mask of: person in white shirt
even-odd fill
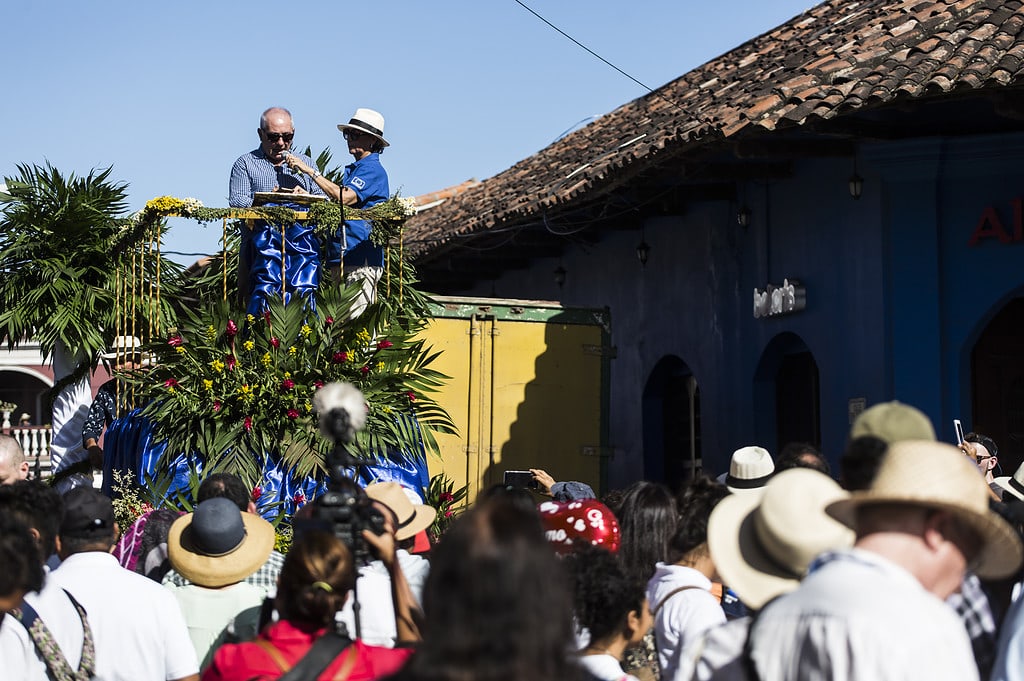
[[[87,620],[83,620],[74,603],[47,571],[41,589],[24,595],[23,615],[34,612],[56,644],[60,655],[71,670],[91,671],[90,661],[83,659]],[[35,559],[40,561],[41,568],[43,558],[53,553],[63,507],[60,495],[46,483],[26,480],[10,485],[0,486],[0,515],[21,523],[29,529],[36,543]],[[43,654],[30,633],[14,614],[7,614],[0,629],[0,663],[2,667],[2,678],[23,681],[46,681],[49,677]],[[11,569],[7,564],[0,563],[6,573]]]
[[[988,508],[989,490],[972,463],[954,446],[932,441],[910,440],[891,444],[871,489],[827,505],[827,513],[855,530],[857,537],[854,548],[825,553],[817,559],[799,588],[766,605],[752,622],[744,648],[745,677],[789,681],[821,678],[872,681],[918,678],[933,681],[970,681],[979,677],[965,627],[944,600],[959,587],[969,564],[981,578],[999,578],[1015,573],[1022,561],[1022,542],[1011,526]]]
[[[121,567],[110,551],[116,541],[118,532],[110,500],[92,488],[75,488],[64,497],[65,506],[57,543],[58,552],[63,562],[50,576],[56,585],[68,591],[86,610],[95,641],[96,676],[107,681],[198,681],[198,662],[180,609],[172,594],[156,582]]]
[[[717,597],[711,593],[712,579],[717,574],[707,543],[707,523],[713,508],[730,493],[725,486],[703,476],[690,482],[679,497],[677,505],[679,516],[676,530],[669,543],[670,563],[658,563],[654,575],[648,582],[646,594],[654,619],[654,627],[662,678],[672,678],[681,652],[686,645],[709,629],[724,623],[727,619]]]

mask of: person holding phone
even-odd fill
[[[1002,489],[995,481],[995,470],[998,465],[998,447],[992,439],[985,435],[975,432],[970,432],[963,436],[963,441],[960,445],[961,450],[972,459],[982,474],[997,500],[1002,500]]]

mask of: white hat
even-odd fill
[[[866,491],[853,493],[849,499],[832,503],[826,508],[827,514],[856,530],[856,509],[863,506],[882,504],[901,504],[946,511],[954,515],[971,527],[984,542],[974,572],[983,579],[1005,577],[1014,573],[1021,564],[1024,550],[1017,532],[1004,520],[989,508],[990,491],[974,462],[953,445],[929,440],[902,440],[890,445],[871,488]]]
[[[848,528],[826,515],[825,508],[829,503],[849,497],[830,477],[815,470],[797,468],[784,471],[773,477],[764,488],[753,493],[729,495],[716,505],[708,520],[708,546],[716,568],[725,584],[735,591],[746,606],[757,611],[773,598],[796,588],[814,557],[824,550],[849,547],[855,535]]]
[[[767,450],[758,446],[747,446],[736,450],[731,457],[729,473],[725,476],[724,482],[731,493],[743,493],[764,487],[773,474],[775,469],[774,461]]]
[[[384,117],[378,112],[371,109],[362,108],[358,108],[352,116],[348,123],[338,124],[337,128],[344,133],[346,129],[352,129],[367,133],[379,139],[385,147],[390,146],[388,142],[384,139]]]
[[[138,337],[132,336],[117,336],[114,340],[109,351],[101,354],[101,358],[108,360],[113,360],[133,354],[141,354],[141,348],[142,342]]]
[[[1002,488],[1018,499],[1024,501],[1024,463],[1017,468],[1012,477],[1008,476],[997,477],[993,480]]]

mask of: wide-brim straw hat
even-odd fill
[[[1020,465],[1012,476],[1008,476],[996,477],[994,480],[1001,488],[1018,499],[1024,501],[1024,464]]]
[[[436,517],[437,511],[433,507],[423,504],[413,504],[399,483],[391,481],[366,485],[365,490],[368,497],[386,506],[394,512],[397,520],[395,539],[402,541],[415,536],[419,532],[430,527]]]
[[[340,131],[344,132],[349,129],[357,130],[371,135],[378,139],[386,147],[390,145],[384,137],[384,116],[375,110],[364,108],[358,108],[352,116],[348,123],[338,124],[337,127]]]
[[[972,528],[983,542],[972,570],[981,578],[997,579],[1013,574],[1021,564],[1024,551],[1018,534],[1007,522],[989,508],[990,490],[974,463],[956,447],[942,442],[923,440],[905,440],[891,444],[882,462],[874,482],[869,490],[853,493],[849,499],[832,503],[825,509],[831,516],[856,530],[856,510],[865,506],[884,504],[900,504],[947,511]]]
[[[113,360],[135,354],[142,354],[141,348],[142,344],[141,340],[137,337],[133,336],[117,336],[108,351],[101,354],[101,358],[108,360]]]
[[[732,455],[730,461],[730,468],[723,481],[732,493],[748,493],[763,488],[775,472],[774,462],[769,452],[761,446],[745,446],[735,451]]]
[[[209,588],[217,588],[239,582],[253,574],[267,561],[274,547],[275,533],[272,524],[254,514],[240,511],[236,505],[226,498],[216,497],[201,502],[194,512],[181,516],[171,525],[168,536],[168,557],[175,570],[192,583]]]
[[[859,414],[852,425],[849,435],[850,440],[865,436],[873,436],[889,444],[904,440],[936,440],[934,428],[929,418],[922,412],[914,407],[895,401],[876,404]]]
[[[708,546],[719,575],[747,607],[758,611],[772,599],[797,587],[814,557],[826,550],[849,547],[853,543],[854,532],[825,513],[826,505],[850,496],[834,480],[816,470],[796,468],[784,471],[774,476],[763,489],[751,494],[730,495],[720,501],[711,513],[708,524]]]

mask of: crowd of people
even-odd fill
[[[275,550],[275,529],[256,513],[241,479],[221,472],[203,479],[194,508],[153,510],[121,532],[109,496],[84,486],[62,495],[44,482],[30,479],[10,438],[0,437],[0,545],[0,654],[5,679],[199,680],[322,679],[421,681],[630,681],[860,679],[1024,679],[1024,604],[1016,597],[1024,572],[1024,465],[1011,476],[991,476],[999,449],[993,439],[972,432],[959,446],[938,442],[929,419],[912,407],[891,401],[871,407],[855,420],[835,480],[825,457],[810,444],[794,443],[774,457],[762,446],[741,447],[719,479],[697,476],[677,491],[647,480],[598,496],[583,482],[557,482],[545,470],[533,469],[538,491],[501,484],[483,490],[434,545],[423,539],[437,512],[395,481],[361,486],[343,479],[334,487],[381,522],[354,525],[355,534],[338,531],[338,520],[314,500],[296,513],[294,541],[284,554]]]

